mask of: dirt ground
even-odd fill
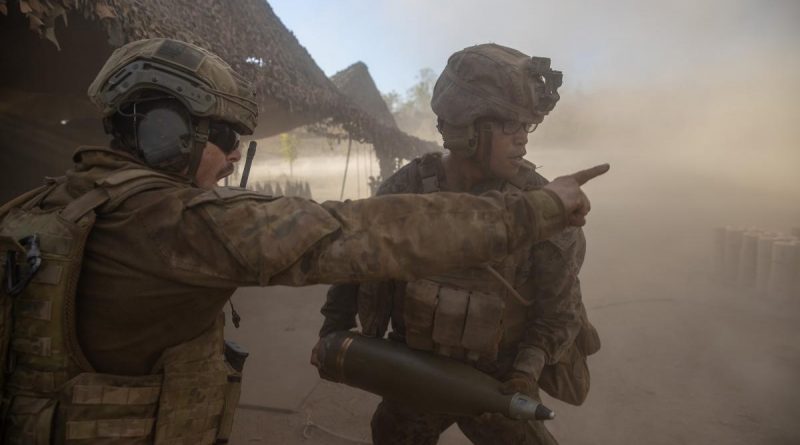
[[[603,293],[587,302],[592,319],[603,337],[603,349],[590,359],[593,392],[582,407],[574,407],[546,398],[545,403],[556,410],[558,417],[549,426],[563,444],[800,444],[800,426],[796,420],[800,409],[800,304],[772,301],[708,282],[703,276],[689,274],[662,285],[669,293],[650,286],[650,293]],[[242,328],[228,334],[250,350],[241,409],[237,415],[233,444],[338,444],[369,443],[369,418],[379,399],[371,394],[320,380],[307,361],[321,318],[317,311],[324,298],[325,287],[300,288],[242,289],[233,301],[243,318]],[[469,443],[454,427],[445,433],[440,443],[446,445]]]

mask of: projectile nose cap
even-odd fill
[[[522,393],[515,393],[511,398],[509,407],[508,416],[513,419],[542,420],[551,420],[555,418],[555,413],[551,410],[534,399]]]
[[[536,408],[535,413],[535,420],[553,420],[555,417],[555,412],[540,403]]]

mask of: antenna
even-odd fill
[[[257,141],[250,141],[247,152],[245,164],[242,176],[240,182],[240,188],[246,188],[247,182],[249,177],[249,173],[256,150]]]

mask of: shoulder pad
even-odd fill
[[[115,172],[96,181],[96,185],[106,191],[109,197],[109,202],[103,206],[103,211],[109,211],[117,207],[128,198],[138,193],[148,190],[172,187],[189,186],[188,182],[182,181],[178,178],[148,169],[125,169]]]
[[[133,169],[126,169],[120,170],[100,179],[96,182],[98,186],[111,187],[117,186],[136,180],[142,180],[146,179],[157,180],[168,180],[174,182],[179,182],[176,178],[148,169],[142,169],[137,168]]]
[[[189,208],[206,203],[223,201],[226,202],[231,202],[248,199],[271,201],[280,198],[250,190],[233,187],[216,187],[213,189],[202,193],[196,196],[187,203],[185,207]]]

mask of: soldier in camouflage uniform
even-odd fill
[[[326,318],[320,336],[354,327],[357,312],[363,335],[383,337],[391,320],[393,330],[389,336],[415,349],[427,350],[464,361],[505,382],[502,389],[505,393],[522,392],[538,399],[539,385],[553,396],[574,404],[582,403],[588,391],[589,377],[585,357],[599,349],[599,338],[587,318],[582,302],[578,275],[585,253],[585,238],[577,227],[532,246],[520,246],[508,257],[487,267],[430,275],[426,279],[409,282],[381,282],[332,286],[322,311]],[[488,43],[454,53],[436,84],[431,102],[449,155],[429,154],[410,162],[382,184],[377,195],[433,194],[437,192],[484,193],[491,190],[506,193],[539,188],[548,183],[524,157],[528,135],[559,100],[557,89],[561,83],[561,73],[549,69],[549,59],[531,58],[513,49]],[[440,433],[455,422],[474,444],[552,444],[557,443],[541,422],[512,420],[495,413],[471,418],[418,411],[391,400],[382,400],[372,419],[373,442],[377,445],[402,444],[429,445],[437,443]]]
[[[74,154],[75,168],[0,207],[0,252],[6,263],[0,298],[0,354],[2,399],[0,441],[5,444],[208,444],[228,441],[242,376],[224,357],[222,308],[238,286],[299,285],[382,279],[413,279],[425,273],[475,265],[508,256],[509,246],[526,245],[557,234],[567,226],[582,224],[590,205],[578,185],[607,169],[603,167],[562,178],[545,189],[512,195],[394,196],[358,201],[319,204],[299,198],[275,198],[244,190],[216,187],[217,181],[231,173],[240,156],[237,134],[251,134],[258,120],[254,89],[218,57],[196,46],[166,38],[132,42],[115,51],[88,90],[91,99],[103,110],[107,131],[114,136],[110,147],[82,147]],[[458,234],[441,238],[440,233],[454,228]],[[422,229],[408,233],[406,223]]]

